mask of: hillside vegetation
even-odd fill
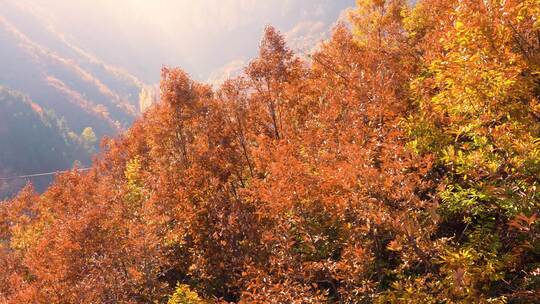
[[[103,151],[89,173],[70,172],[62,175],[43,195],[35,195],[30,187],[0,207],[0,302],[13,303],[536,303],[540,297],[540,104],[540,5],[537,0],[480,1],[474,0],[424,0],[409,8],[405,0],[361,0],[351,17],[352,29],[339,25],[307,63],[290,51],[277,29],[268,26],[261,42],[259,56],[246,67],[243,76],[228,80],[218,90],[192,80],[180,69],[163,69],[160,100],[123,135],[105,142]]]
[[[139,94],[147,86],[133,76],[119,68],[109,65],[68,40],[63,34],[58,32],[23,3],[18,1],[0,0],[1,9],[0,14],[0,65],[0,84],[28,95],[33,101],[41,107],[54,110],[57,115],[64,118],[67,126],[78,133],[91,126],[99,139],[104,135],[113,135],[133,122],[139,112]]]
[[[22,179],[18,178],[7,180],[3,178],[70,169],[76,159],[84,166],[90,165],[90,154],[98,150],[100,139],[104,136],[114,136],[132,124],[136,117],[154,100],[155,90],[121,69],[110,65],[82,49],[53,27],[27,3],[22,1],[0,0],[0,93],[2,97],[0,104],[0,134],[0,199],[13,197],[28,181],[33,183],[37,191],[43,192],[53,179],[52,175]],[[82,137],[89,139],[95,138],[91,143]]]
[[[75,161],[89,164],[91,153],[96,152],[94,147],[96,138],[92,138],[93,131],[89,128],[85,133],[78,135],[68,129],[63,120],[58,118],[53,111],[41,108],[27,97],[18,92],[0,86],[0,177],[9,177],[41,172],[49,172],[61,169],[71,169]],[[0,199],[16,194],[15,192],[23,187],[27,180],[19,179],[0,180]],[[32,179],[37,190],[43,191],[50,182],[51,178],[41,177]]]

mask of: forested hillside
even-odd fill
[[[361,0],[351,16],[351,27],[337,26],[332,36],[306,62],[292,52],[276,29],[268,27],[261,42],[259,56],[249,63],[241,76],[227,81],[218,89],[194,81],[181,69],[165,68],[162,73],[161,99],[123,135],[108,141],[89,173],[63,173],[43,195],[36,195],[30,187],[0,207],[0,302],[14,303],[539,303],[540,294],[540,101],[540,3],[536,0],[481,1],[477,0],[421,0],[410,8],[405,0]]]
[[[25,93],[43,107],[54,109],[57,114],[66,118],[66,122],[70,127],[79,132],[88,127],[92,127],[100,136],[106,134],[113,134],[123,126],[127,126],[136,116],[139,95],[133,96],[133,102],[116,93],[96,76],[83,68],[74,60],[69,57],[64,57],[54,49],[50,49],[32,39],[23,32],[13,23],[0,14],[0,42],[2,46],[0,53],[0,67],[3,71],[0,77],[0,84]],[[51,36],[51,32],[49,35],[39,34],[40,39]],[[138,93],[141,89],[136,87],[130,90]],[[35,28],[40,28],[38,23]],[[47,41],[53,41],[52,37]]]
[[[70,169],[77,160],[84,163],[89,163],[91,153],[95,152],[96,139],[91,128],[86,130],[86,137],[82,134],[75,134],[67,128],[64,121],[58,118],[52,111],[42,108],[20,93],[0,86],[0,177],[11,177],[33,173],[54,171],[59,169]],[[20,190],[28,180],[20,179],[12,179],[8,180],[0,180],[0,199],[13,195],[15,191]],[[51,180],[51,176],[32,179],[37,190],[43,191]]]
[[[87,150],[95,152],[103,135],[113,136],[131,125],[140,112],[153,101],[153,89],[121,69],[107,64],[69,41],[65,36],[51,27],[29,7],[18,1],[0,0],[0,85],[4,99],[0,109],[0,115],[4,119],[0,123],[6,132],[0,132],[0,178],[63,170],[72,168],[74,160],[80,160],[85,166],[90,164],[90,152],[74,152],[73,142],[69,143],[68,133],[72,132],[79,136],[85,131],[92,131],[97,140]],[[52,177],[34,177],[30,179],[19,179],[0,182],[0,199],[11,196],[29,181],[33,183],[40,192],[52,181]],[[6,89],[19,92],[14,94]],[[21,94],[26,97],[15,96]]]
[[[11,198],[28,183],[32,183],[36,191],[42,192],[49,186],[54,177],[54,172],[72,169],[76,163],[79,167],[91,165],[91,155],[98,151],[99,140],[92,127],[87,127],[79,132],[72,131],[68,126],[64,117],[59,117],[54,110],[40,106],[23,93],[0,86],[0,200]]]

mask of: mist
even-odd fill
[[[242,0],[201,0],[197,1],[185,0],[158,0],[154,1],[140,0],[81,0],[77,1],[55,0],[18,0],[17,5],[24,6],[36,16],[80,46],[108,63],[123,67],[146,82],[154,83],[159,80],[159,71],[162,66],[179,66],[185,69],[196,79],[205,81],[214,76],[232,63],[245,62],[256,54],[258,42],[265,25],[272,24],[285,33],[306,22],[322,23],[321,32],[327,31],[343,11],[354,4],[354,0],[274,0],[270,1]]]

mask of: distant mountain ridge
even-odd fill
[[[30,8],[18,1],[0,0],[0,177],[29,174],[70,169],[76,160],[87,166],[90,162],[91,153],[96,151],[102,136],[113,136],[130,126],[140,113],[156,99],[156,88],[146,84],[120,67],[110,65],[70,41],[46,22],[43,18],[38,18]],[[8,182],[0,182],[0,200],[15,193],[27,181],[17,180]],[[44,190],[52,178],[34,178],[28,181],[33,182],[38,190]],[[83,136],[94,137],[91,141]]]
[[[147,85],[132,75],[118,67],[110,66],[67,40],[64,36],[34,16],[31,10],[13,1],[0,1],[2,8],[0,12],[0,70],[0,84],[25,93],[39,105],[53,110],[59,115],[65,117],[67,126],[80,133],[85,127],[92,127],[100,137],[113,134],[130,125],[140,111],[139,95]]]
[[[0,86],[0,178],[22,175],[32,173],[48,172],[72,167],[75,161],[82,163],[89,163],[96,139],[93,135],[92,129],[88,128],[79,135],[69,129],[62,118],[57,117],[54,111],[43,109],[22,93]],[[15,178],[8,180],[0,180],[0,200],[14,193],[29,180]],[[51,182],[51,177],[39,177],[31,180],[38,190],[43,190]]]

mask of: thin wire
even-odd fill
[[[28,178],[45,176],[54,175],[71,171],[72,170],[64,170],[62,171],[57,171],[53,172],[41,173],[26,175],[17,176],[9,177],[0,177],[0,181],[12,180],[17,179],[21,179]],[[80,168],[82,169],[77,169],[74,171],[79,171],[79,172],[91,170],[91,168]]]

